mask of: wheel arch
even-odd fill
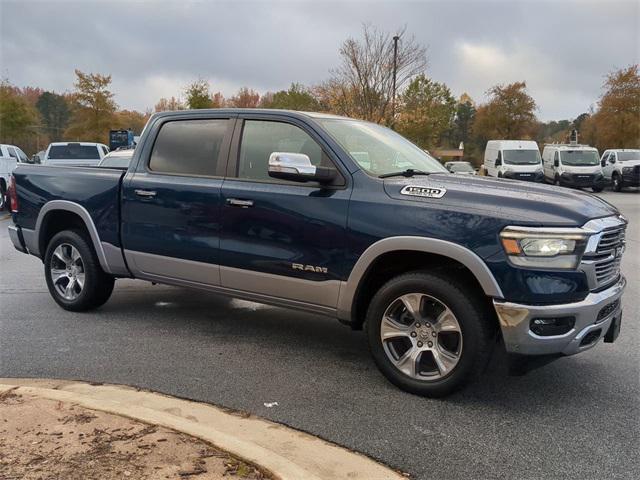
[[[405,262],[406,268],[401,270],[390,270],[396,274],[403,273],[408,268],[413,270],[435,268],[458,268],[462,279],[474,282],[486,297],[503,298],[502,290],[484,261],[474,252],[463,246],[443,240],[409,236],[399,236],[380,240],[372,245],[359,257],[346,282],[342,282],[337,307],[337,315],[339,319],[355,328],[360,328],[364,318],[362,302],[363,297],[371,293],[366,291],[368,283],[378,268],[388,262],[397,265],[399,260],[407,260],[409,256],[417,261],[409,263]]]
[[[44,254],[48,242],[52,236],[68,227],[80,227],[84,229],[88,235],[90,239],[102,268],[105,272],[110,273],[109,267],[106,256],[95,225],[88,211],[81,205],[74,202],[62,200],[53,200],[45,204],[39,212],[34,231],[37,239],[37,251],[29,250],[44,259]],[[53,224],[57,220],[61,221]]]

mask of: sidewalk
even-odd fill
[[[54,468],[69,469],[70,475],[59,472],[61,478],[184,478],[208,479],[231,478],[297,480],[398,480],[406,477],[364,456],[299,431],[246,414],[225,410],[214,406],[127,387],[60,380],[0,379],[0,478],[41,478],[37,467],[48,473]],[[77,463],[92,466],[85,472],[70,468]]]

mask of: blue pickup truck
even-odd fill
[[[128,168],[18,166],[9,189],[13,222],[8,229],[16,249],[41,258],[51,296],[64,310],[83,311],[98,307],[108,300],[118,277],[191,287],[250,300],[331,316],[356,329],[365,328],[373,358],[384,375],[400,388],[425,396],[442,396],[478,377],[496,347],[515,357],[553,358],[582,352],[602,341],[613,342],[619,333],[622,310],[621,298],[626,282],[619,271],[627,221],[610,203],[579,191],[512,180],[451,175],[437,161],[399,135],[382,126],[333,115],[252,109],[182,111],[156,114],[149,120]]]

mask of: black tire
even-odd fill
[[[462,284],[444,275],[417,271],[401,275],[390,280],[375,294],[369,305],[366,320],[367,335],[371,352],[377,366],[389,381],[407,392],[428,397],[440,397],[445,396],[466,385],[479,376],[485,368],[495,344],[496,329],[494,323],[487,314],[482,292],[472,292]],[[389,357],[381,339],[381,326],[383,317],[388,308],[404,294],[420,292],[446,305],[456,317],[461,331],[462,346],[458,362],[449,373],[436,379],[422,380],[404,373],[397,368]]]
[[[619,174],[617,172],[613,174],[612,179],[612,187],[613,191],[617,192],[621,192],[623,187],[622,183],[622,179],[621,179]]]
[[[561,186],[560,178],[557,174],[554,179],[553,185],[554,184],[556,186]]]
[[[90,242],[82,232],[67,230],[58,233],[52,238],[47,246],[44,261],[45,276],[50,294],[53,298],[63,309],[76,312],[94,309],[104,304],[111,296],[114,286],[115,278],[103,272],[94,249]],[[80,256],[84,278],[84,283],[77,297],[72,299],[65,298],[57,289],[52,278],[51,271],[53,267],[52,260],[55,250],[62,245],[68,245],[74,247]]]
[[[598,193],[603,191],[604,187],[602,186],[592,186],[592,188],[591,188],[594,193]]]

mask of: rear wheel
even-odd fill
[[[616,192],[620,192],[622,189],[622,179],[621,179],[619,174],[617,172],[613,174],[612,179],[612,189]]]
[[[444,396],[463,386],[479,375],[486,364],[491,350],[493,329],[486,317],[483,304],[477,296],[464,291],[464,287],[449,278],[424,272],[415,272],[396,277],[383,286],[372,299],[367,315],[367,332],[370,348],[375,362],[387,379],[402,389],[415,394],[431,397]]]
[[[4,180],[0,182],[0,212],[4,211],[5,209],[9,209],[7,208],[6,189],[5,185]]]
[[[62,308],[72,311],[84,311],[99,307],[109,299],[114,287],[114,278],[103,271],[99,264],[95,251],[84,235],[75,231],[62,231],[54,236],[48,244],[44,260],[45,274],[48,288],[53,298]]]

